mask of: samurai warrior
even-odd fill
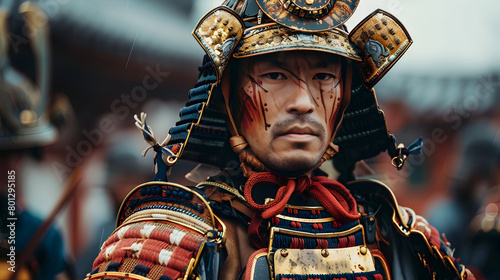
[[[405,28],[393,15],[377,9],[349,32],[344,24],[354,12],[359,1],[340,0],[228,0],[203,16],[192,33],[206,53],[199,69],[199,79],[189,94],[189,100],[180,112],[180,119],[163,142],[157,141],[143,114],[136,118],[136,124],[155,153],[156,176],[153,181],[139,185],[127,195],[119,211],[115,231],[103,244],[86,280],[103,279],[274,279],[279,280],[336,279],[475,279],[471,272],[457,261],[449,244],[432,226],[410,209],[399,206],[389,187],[378,181],[356,178],[356,167],[362,165],[364,160],[386,151],[394,166],[400,170],[407,157],[419,151],[421,140],[408,146],[398,145],[387,129],[383,112],[379,109],[373,87],[411,46],[412,40]],[[167,181],[167,176],[178,159],[192,160],[201,164],[186,176],[196,183],[189,187]],[[324,170],[337,170],[337,176],[328,173]]]

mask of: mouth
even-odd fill
[[[292,127],[285,129],[283,132],[279,133],[278,137],[283,137],[288,138],[294,140],[309,140],[315,137],[318,137],[318,133],[312,128],[308,126],[292,126]]]

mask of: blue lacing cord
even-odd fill
[[[141,207],[137,209],[134,210],[134,214],[135,213],[145,210],[154,209],[160,209],[173,211],[188,215],[197,219],[201,221],[205,222],[205,220],[199,216],[189,211],[178,207],[165,205],[151,205],[149,206]]]
[[[174,198],[153,196],[155,197],[145,197],[130,201],[130,205],[134,210],[138,205],[149,202],[158,201],[172,203],[179,204],[195,210],[196,211],[203,214],[204,208],[202,205],[196,204],[194,204],[184,200]]]

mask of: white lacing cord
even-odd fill
[[[169,149],[164,147],[167,145],[171,138],[171,134],[168,134],[161,144],[158,144],[158,143],[150,126],[146,124],[146,120],[147,114],[143,112],[141,112],[141,119],[138,118],[137,115],[134,115],[135,123],[136,127],[151,138],[151,140],[146,140],[148,139],[144,138],[147,143],[151,145],[145,149],[141,154],[144,157],[149,149],[154,148],[155,145],[158,145],[166,150],[172,155],[176,155]]]
[[[171,135],[169,133],[164,140],[159,144],[155,137],[153,132],[150,126],[146,124],[146,120],[147,114],[141,111],[140,118],[136,115],[134,115],[135,123],[136,127],[143,133],[143,137],[146,143],[148,143],[150,146],[145,149],[141,154],[144,158],[150,149],[155,149],[155,152],[159,153],[157,149],[159,147],[163,153],[165,153],[167,157],[170,156],[174,156],[175,154],[173,151],[165,147],[171,139]],[[168,162],[164,156],[160,153],[162,160],[167,166],[171,166],[172,164]],[[159,172],[158,171],[158,166],[155,160],[155,173]],[[170,171],[170,169],[167,170]]]

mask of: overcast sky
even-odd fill
[[[496,51],[500,45],[500,18],[498,14],[500,10],[500,1],[496,0],[466,1],[440,0],[361,0],[357,10],[348,22],[348,27],[351,29],[368,14],[377,8],[381,8],[395,15],[405,26],[411,35],[414,42],[398,69],[405,72],[411,72],[411,70],[436,72],[447,71],[458,72],[462,74],[468,73],[487,72],[494,70],[500,70],[500,57]]]

